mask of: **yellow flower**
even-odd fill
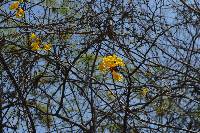
[[[14,10],[18,8],[19,7],[19,3],[20,2],[16,1],[12,3],[9,8],[10,10]]]
[[[38,37],[34,34],[36,33],[32,33],[30,37],[31,40],[34,40]]]
[[[149,91],[150,90],[146,87],[143,87],[140,91],[140,95],[145,96],[146,96]]]
[[[51,44],[44,44],[44,50],[48,51],[51,50],[52,46]]]
[[[34,42],[31,44],[32,48],[31,50],[35,51],[40,50],[40,47],[38,42]]]
[[[111,55],[113,56],[108,56],[103,58],[103,61],[108,68],[110,68],[118,66],[125,66],[125,63],[124,65],[123,60],[115,55]]]
[[[21,8],[19,8],[16,14],[16,17],[19,18],[23,17],[24,15],[24,10]]]
[[[107,70],[111,71],[112,73],[113,79],[119,81],[121,81],[123,77],[119,73],[115,72],[117,71],[117,67],[121,67],[125,66],[124,62],[123,61],[120,57],[118,57],[114,54],[115,55],[111,55],[104,57],[102,61],[99,65],[99,70],[103,72]]]
[[[112,55],[104,57],[100,65],[99,66],[99,70],[103,71],[108,70],[115,67],[119,66],[123,67],[121,66],[125,66],[125,65],[122,59],[118,57],[115,55]]]
[[[112,71],[112,75],[114,80],[121,81],[123,77],[121,77],[123,76],[118,73],[114,71]]]
[[[106,70],[106,67],[104,63],[101,63],[99,66],[99,70],[103,72],[104,71]]]
[[[37,37],[35,40],[36,43],[41,43],[42,42],[40,38]]]

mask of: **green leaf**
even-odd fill
[[[49,113],[46,111],[48,111],[47,108],[47,106],[37,103],[36,108],[42,112],[43,112],[43,113],[39,113],[38,116],[39,119],[42,124],[49,126],[51,123],[53,119],[52,120],[52,116],[43,114],[44,113]]]

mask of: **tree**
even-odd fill
[[[0,132],[86,132],[90,133],[101,132],[109,132],[114,133],[121,132],[125,133],[160,132],[178,132],[182,133],[187,132],[196,133],[200,131],[199,68],[199,29],[198,20],[200,12],[199,5],[200,3],[194,0],[190,1],[160,0],[107,0],[103,1],[99,0],[83,1],[54,0],[32,1],[4,1],[1,4],[1,10],[0,27],[1,31],[0,46],[0,76],[1,80],[0,115]]]

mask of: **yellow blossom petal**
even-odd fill
[[[37,37],[35,33],[31,33],[30,39],[35,40]]]
[[[123,61],[120,57],[118,57],[114,54],[112,55],[110,55],[103,58],[102,61],[99,65],[99,69],[100,71],[104,71],[108,70],[112,72],[113,79],[118,80],[116,81],[121,81],[123,77],[123,76],[116,72],[118,69],[116,68],[120,67],[118,68],[125,66],[124,62]]]
[[[40,50],[40,48],[39,43],[35,42],[34,42],[31,44],[32,48],[31,50],[35,51]]]
[[[19,18],[23,17],[24,15],[24,10],[21,8],[19,8],[16,14],[16,17]]]
[[[119,66],[125,66],[125,65],[122,59],[118,57],[114,54],[115,55],[110,55],[103,58],[102,64],[104,64],[105,68],[108,69]]]
[[[112,71],[112,75],[114,80],[121,81],[123,77],[121,77],[123,76],[118,73],[114,71]]]
[[[38,42],[34,42],[30,45],[33,47],[39,45],[39,43]]]
[[[9,8],[10,10],[14,10],[18,8],[19,7],[19,3],[20,2],[16,1],[12,3]]]
[[[40,38],[37,37],[35,40],[36,43],[41,43],[42,42]]]
[[[102,62],[99,66],[99,70],[103,72],[104,71],[106,70],[105,64],[103,63]]]
[[[44,50],[48,51],[51,50],[52,46],[51,44],[44,44]]]

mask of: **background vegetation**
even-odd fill
[[[15,17],[17,11],[8,9],[13,1],[1,0],[0,7],[0,132],[22,132],[37,132],[41,133],[46,132],[64,133],[69,132],[76,132],[101,133],[105,132],[116,133],[120,132],[127,133],[195,133],[200,132],[200,69],[199,65],[200,53],[200,27],[199,23],[200,17],[200,2],[197,0],[86,0],[34,0],[21,2],[20,4],[25,14],[20,18]],[[123,59],[125,66],[118,71],[123,75],[123,81],[117,81],[113,79],[111,73],[99,71],[98,67],[103,57],[114,54]],[[34,52],[31,48],[30,33],[34,33],[40,38],[43,43],[51,43],[52,47],[50,51],[39,50]]]

